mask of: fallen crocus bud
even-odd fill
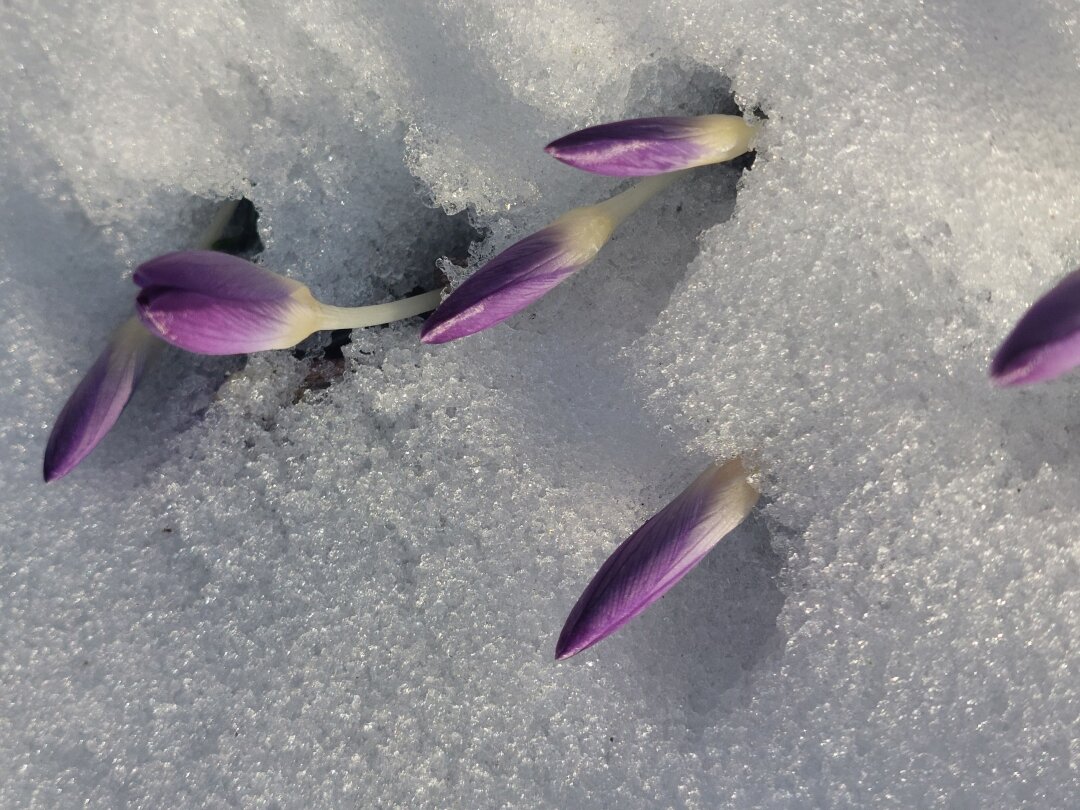
[[[1023,385],[1053,379],[1080,364],[1080,269],[1068,275],[1033,305],[1021,318],[995,354],[989,370],[992,381],[999,386]]]
[[[50,482],[65,476],[88,455],[114,425],[130,398],[150,358],[162,344],[144,328],[137,317],[132,316],[112,336],[108,345],[73,392],[56,419],[45,450],[43,472],[45,481]]]
[[[327,305],[317,301],[306,286],[240,258],[207,250],[191,250],[164,254],[137,267],[132,280],[142,289],[136,299],[139,316],[151,332],[172,344],[192,352],[209,355],[237,354],[292,347],[315,331],[369,326],[387,323],[431,311],[439,303],[439,290],[384,304],[347,308]]]
[[[750,150],[758,127],[739,116],[714,114],[692,117],[661,117],[634,119],[592,126],[557,139],[545,147],[545,151],[562,162],[581,170],[604,175],[624,177],[655,175],[730,160]]]
[[[588,264],[608,241],[619,224],[653,196],[683,175],[671,174],[646,180],[599,204],[573,209],[545,228],[521,240],[494,257],[451,293],[427,319],[421,330],[421,341],[428,344],[443,343],[473,334],[498,324],[537,300],[553,288]]]
[[[740,459],[736,458],[721,465],[712,465],[685,490],[623,542],[605,562],[581,595],[567,619],[556,646],[556,659],[563,659],[576,654],[610,635],[644,610],[685,576],[715,545],[744,520],[758,499],[760,493],[748,481],[748,474]]]

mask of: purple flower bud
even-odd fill
[[[759,492],[747,481],[747,472],[739,458],[720,465],[712,465],[684,491],[622,543],[605,562],[577,601],[566,622],[556,646],[556,659],[570,657],[610,635],[644,610],[678,582],[724,537],[743,521],[759,498]]]
[[[579,215],[566,215],[554,224],[519,241],[487,263],[460,286],[428,317],[421,330],[421,342],[436,344],[458,339],[498,324],[540,298],[591,260],[611,235],[611,225],[607,220]]]
[[[1004,386],[1029,384],[1055,378],[1080,364],[1080,269],[1072,272],[1041,298],[1024,314],[997,351],[990,367],[990,375],[995,385]]]
[[[108,345],[69,398],[55,422],[46,447],[43,467],[44,481],[50,482],[65,476],[91,452],[113,426],[129,400],[150,357],[161,344],[143,327],[137,318],[132,317],[114,333]]]
[[[547,227],[514,244],[488,262],[450,294],[427,320],[421,331],[421,341],[428,344],[438,344],[464,337],[496,325],[534,302],[591,261],[611,237],[616,227],[650,198],[679,178],[680,174],[669,174],[662,177],[648,179],[601,203],[571,210]]]
[[[635,119],[597,125],[569,134],[550,143],[545,150],[558,160],[581,170],[604,175],[624,177],[655,175],[730,160],[748,151],[758,128],[739,116],[723,115],[705,115],[694,117],[664,117]]]
[[[321,307],[305,286],[235,256],[206,250],[191,250],[165,254],[142,264],[135,271],[133,280],[142,289],[137,298],[138,315],[151,332],[172,344],[193,352],[211,355],[236,354],[291,347],[321,327]]]

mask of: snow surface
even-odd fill
[[[1026,305],[1080,260],[1080,7],[1068,0],[754,0],[525,0],[8,2],[0,10],[0,323],[3,341],[0,494],[0,807],[1073,807],[1079,794],[1080,374],[1032,390],[993,390],[986,381],[988,357]],[[331,303],[360,305],[433,285],[439,257],[474,264],[575,205],[598,200],[619,185],[557,165],[540,147],[579,126],[636,115],[726,111],[732,97],[769,117],[753,170],[705,168],[642,210],[590,268],[505,325],[454,345],[422,347],[415,322],[355,334],[340,364],[319,362],[320,345],[237,360],[167,354],[104,444],[68,478],[46,488],[39,472],[48,429],[61,404],[130,307],[134,263],[192,243],[219,199],[245,194],[260,208],[264,265],[291,274]],[[755,452],[768,471],[764,506],[663,601],[612,638],[567,663],[553,662],[554,641],[575,598],[613,547],[716,457]]]

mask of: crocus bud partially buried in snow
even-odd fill
[[[464,337],[496,325],[534,302],[589,263],[609,240],[617,226],[654,195],[683,175],[678,173],[648,179],[601,203],[573,209],[545,228],[521,240],[494,257],[451,293],[427,319],[421,331],[421,341],[428,344],[438,344]]]
[[[142,289],[137,298],[138,314],[147,328],[164,340],[189,351],[209,355],[237,354],[292,347],[315,331],[370,326],[407,318],[434,309],[441,295],[436,291],[384,304],[352,308],[330,306],[317,301],[306,286],[240,258],[206,250],[188,250],[162,255],[141,265],[136,269],[132,280]]]
[[[738,116],[726,115],[705,115],[693,117],[662,117],[634,119],[597,125],[569,134],[550,143],[544,150],[562,162],[582,170],[603,175],[624,177],[647,176],[727,161],[746,153],[752,146],[758,127]]]
[[[45,450],[43,472],[45,481],[50,482],[65,476],[91,452],[116,422],[131,396],[149,359],[163,345],[145,329],[134,315],[114,333],[108,345],[81,381],[67,401],[55,422]]]
[[[759,498],[759,491],[749,483],[747,470],[737,458],[720,465],[712,465],[685,490],[623,542],[605,562],[586,588],[569,615],[556,646],[556,658],[562,659],[572,656],[610,635],[643,611],[679,581],[721,540],[744,520]]]
[[[1052,379],[1080,365],[1080,269],[1071,273],[1031,306],[1021,318],[995,354],[990,369],[991,380],[997,385],[1006,386],[1029,384]]]

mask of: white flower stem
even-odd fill
[[[647,201],[692,171],[691,169],[651,176],[639,182],[627,190],[603,202],[596,204],[593,208],[599,213],[607,217],[612,221],[613,227],[619,224],[636,211]]]
[[[435,309],[441,301],[441,290],[435,290],[422,294],[382,304],[357,307],[338,307],[320,303],[320,322],[319,329],[324,330],[359,328],[389,323],[411,317]]]

